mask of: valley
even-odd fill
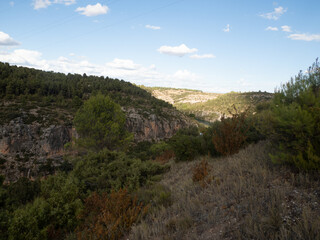
[[[207,93],[196,90],[137,86],[123,80],[75,74],[65,74],[43,71],[0,63],[0,206],[0,239],[66,239],[70,240],[91,239],[278,239],[316,239],[320,238],[319,171],[318,119],[319,89],[312,80],[320,77],[318,64],[313,65],[314,72],[299,78],[294,82],[282,86],[282,90],[274,93],[260,92],[232,92],[224,94]],[[310,87],[303,92],[294,92],[305,87],[306,81],[310,81]]]

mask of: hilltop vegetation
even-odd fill
[[[100,77],[75,74],[70,74],[66,75],[61,73],[48,72],[22,67],[10,66],[9,64],[0,62],[0,118],[2,123],[7,122],[17,117],[18,111],[24,111],[28,122],[35,120],[33,114],[28,111],[33,108],[41,115],[45,112],[55,112],[57,108],[67,110],[68,114],[63,111],[58,111],[57,117],[50,117],[51,124],[60,120],[63,121],[71,118],[70,115],[74,114],[79,107],[92,95],[99,93],[107,95],[114,101],[124,107],[134,107],[142,113],[145,111],[151,114],[163,115],[169,117],[164,108],[173,109],[170,104],[155,98],[148,92],[128,82],[121,80],[104,77]]]

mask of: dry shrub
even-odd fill
[[[246,124],[246,120],[248,109],[240,114],[234,105],[235,113],[228,112],[232,115],[231,118],[227,118],[223,115],[221,119],[221,123],[218,128],[214,130],[212,140],[213,143],[217,152],[224,156],[232,155],[239,152],[240,148],[242,147],[244,143],[247,138],[247,133],[250,127]]]
[[[175,157],[174,151],[172,150],[168,150],[164,152],[160,155],[155,158],[155,161],[160,163],[163,164],[168,163],[168,161],[174,157]]]
[[[112,191],[111,194],[104,193],[100,195],[95,192],[85,200],[85,206],[78,218],[84,222],[77,228],[77,239],[106,239],[113,240],[120,239],[123,235],[129,231],[131,227],[142,215],[146,214],[147,210],[142,204],[137,202],[136,198],[132,198],[127,192],[127,190],[120,189],[119,191]]]
[[[193,170],[193,174],[192,178],[193,182],[198,182],[202,187],[206,187],[212,180],[212,178],[209,178],[209,173],[211,169],[211,168],[209,165],[207,160],[205,159],[203,159],[198,165],[197,164]]]

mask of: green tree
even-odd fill
[[[299,169],[308,171],[311,170],[320,170],[320,83],[320,69],[319,64],[317,61],[309,70],[305,75],[301,72],[293,79],[289,82],[283,85],[276,93],[270,108],[271,115],[270,122],[273,129],[270,136],[277,152],[270,156],[274,162],[281,163],[287,163],[294,166]]]
[[[77,112],[74,119],[74,124],[77,131],[80,135],[80,139],[78,141],[79,145],[97,151],[106,148],[113,150],[116,149],[124,149],[132,139],[132,135],[127,132],[125,128],[125,115],[122,111],[120,105],[115,103],[107,96],[100,94],[97,95],[92,97],[87,101],[84,104]]]

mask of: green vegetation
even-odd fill
[[[176,108],[188,114],[194,114],[197,118],[211,121],[212,122],[218,119],[221,115],[231,116],[229,111],[236,107],[239,112],[242,112],[249,109],[249,111],[253,112],[258,104],[264,102],[268,101],[272,98],[273,94],[265,92],[249,92],[243,93],[231,92],[229,93],[220,95],[216,98],[205,102],[193,103],[194,104],[186,103],[179,103],[175,104]]]
[[[80,145],[89,149],[99,150],[105,147],[109,149],[116,149],[120,147],[127,146],[129,142],[133,139],[133,135],[128,133],[125,128],[125,115],[122,111],[120,106],[112,101],[108,96],[104,96],[99,94],[99,95],[91,97],[88,101],[85,102],[83,106],[79,109],[74,118],[74,125],[81,138],[77,141],[79,146]]]
[[[155,98],[148,92],[128,82],[117,79],[112,79],[108,77],[102,77],[73,74],[66,75],[61,73],[47,72],[24,67],[9,66],[9,64],[0,62],[0,121],[4,123],[18,117],[22,117],[30,122],[35,121],[49,125],[55,123],[64,122],[68,122],[72,123],[72,117],[82,104],[86,100],[92,95],[99,93],[109,96],[113,101],[122,106],[129,107],[133,107],[143,113],[146,111],[151,114],[154,113],[168,117],[168,111],[162,110],[165,108],[173,108],[170,104]],[[44,115],[48,118],[43,119]]]
[[[9,78],[0,81],[5,90],[0,97],[11,103],[0,106],[5,109],[10,105],[17,111],[25,100],[27,108],[35,109],[28,105],[38,97],[49,101],[45,108],[60,104],[62,110],[70,107],[75,114],[74,124],[80,136],[75,147],[68,143],[65,147],[74,151],[55,174],[42,179],[31,180],[24,178],[5,186],[0,178],[0,239],[121,239],[125,237],[131,239],[208,239],[216,238],[239,239],[320,239],[320,209],[318,205],[320,157],[320,69],[317,61],[306,74],[301,73],[278,90],[271,101],[263,101],[272,97],[266,93],[249,93],[243,94],[231,93],[207,102],[204,107],[213,108],[218,105],[221,113],[229,107],[228,114],[206,128],[192,127],[180,130],[168,141],[133,143],[124,128],[125,118],[116,96],[123,96],[122,90],[117,93],[116,85],[104,93],[104,83],[94,76],[87,87],[98,83],[102,84],[82,95],[63,95],[64,87],[70,84],[59,79],[53,89],[62,89],[55,93],[42,94],[43,89],[32,92],[33,83],[26,87],[18,81],[13,88]],[[137,90],[130,98],[137,100],[145,94],[150,101],[152,96],[145,91],[140,97]],[[45,167],[44,171],[51,171],[50,160]],[[253,100],[257,108],[247,110]],[[136,88],[129,83],[127,93]],[[25,68],[14,68],[20,75]],[[144,107],[153,103],[142,100]],[[88,77],[84,75],[79,81],[86,81]],[[60,75],[68,79],[75,75]],[[56,95],[58,100],[47,100]],[[41,75],[42,71],[30,70]],[[17,159],[24,161],[22,157],[17,154]],[[15,89],[21,84],[22,91]],[[24,75],[28,79],[29,69]],[[59,76],[48,72],[48,76]],[[6,164],[6,160],[1,160],[0,164]],[[278,165],[271,162],[286,164]]]
[[[276,93],[273,101],[270,107],[270,121],[273,130],[268,133],[272,139],[277,152],[271,155],[272,161],[280,163],[287,163],[301,170],[309,171],[310,170],[320,170],[320,82],[320,71],[319,64],[317,61],[309,70],[305,75],[301,72],[293,79],[289,82],[283,85]]]

